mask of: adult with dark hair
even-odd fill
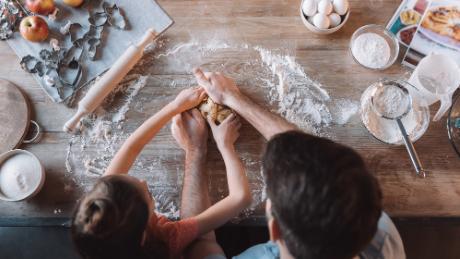
[[[350,259],[355,257],[364,258],[406,258],[400,236],[391,220],[382,210],[382,194],[377,180],[367,169],[361,157],[352,149],[329,140],[300,132],[295,125],[257,105],[246,96],[240,92],[234,81],[219,73],[204,73],[199,69],[195,69],[195,75],[198,82],[213,100],[234,110],[251,124],[269,141],[263,156],[263,172],[267,187],[266,213],[271,242],[252,247],[234,258],[243,259],[249,258]],[[221,253],[221,259],[226,257]]]

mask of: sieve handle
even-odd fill
[[[426,176],[425,170],[422,168],[421,163],[413,145],[413,144],[409,137],[401,120],[402,119],[396,119],[397,123],[400,130],[402,134],[404,142],[412,163],[415,169],[417,175],[423,178],[427,177]]]

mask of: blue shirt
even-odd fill
[[[378,222],[378,228],[376,233],[370,244],[354,258],[365,259],[405,259],[406,257],[402,241],[398,231],[393,223],[386,213],[383,212]],[[240,255],[233,257],[233,259],[280,259],[280,254],[278,246],[272,242],[267,242],[267,243],[254,246],[248,249]]]

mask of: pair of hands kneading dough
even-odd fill
[[[205,119],[209,116],[217,125],[221,124],[229,115],[233,113],[233,111],[229,108],[225,106],[215,103],[210,97],[206,97],[203,101],[198,107],[198,109],[202,115]]]
[[[209,117],[218,125],[222,123],[230,114],[235,113],[231,109],[225,106],[218,104],[212,100],[208,95],[197,107],[200,112],[205,119]],[[200,68],[194,69],[194,73],[197,78],[199,85],[201,80],[203,84],[211,84],[209,78],[203,72]]]

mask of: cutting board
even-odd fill
[[[4,79],[0,79],[0,154],[16,148],[21,144],[28,130],[30,122],[30,109],[27,100],[19,88],[12,83]]]

